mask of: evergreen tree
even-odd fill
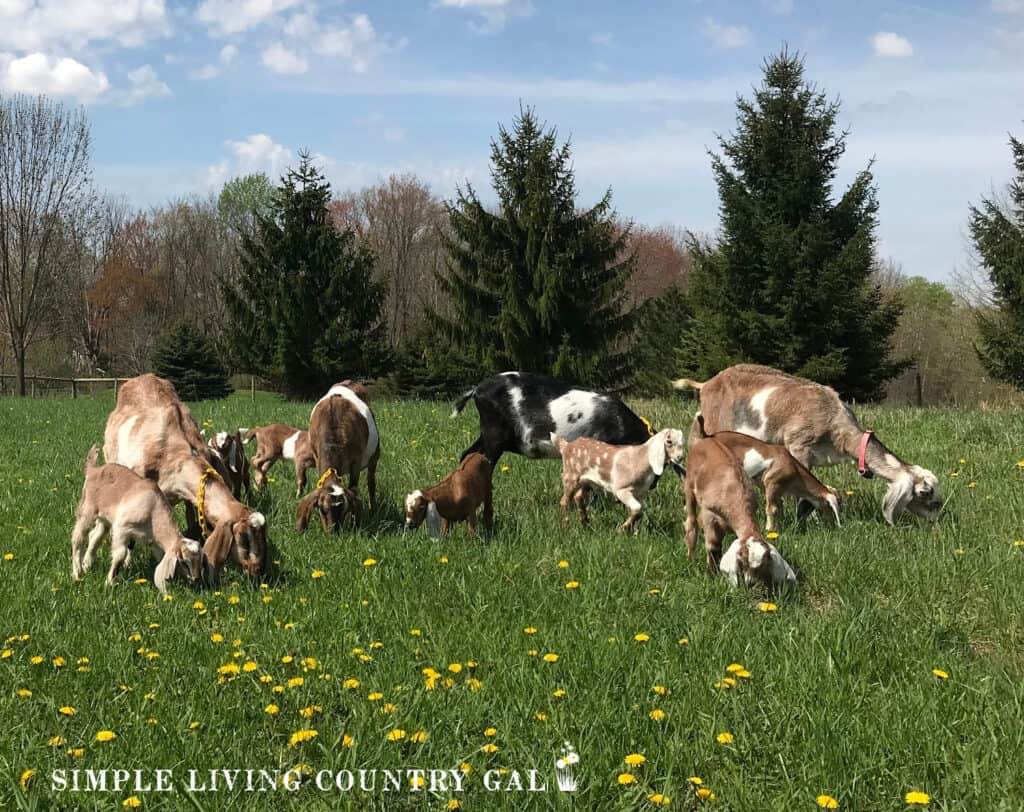
[[[630,390],[635,394],[650,397],[670,396],[673,392],[667,372],[667,362],[670,358],[670,348],[678,347],[685,335],[690,321],[690,309],[687,295],[677,287],[672,287],[660,295],[640,305],[640,316],[634,352],[636,373]]]
[[[626,236],[613,220],[610,189],[594,207],[579,210],[568,142],[559,146],[554,129],[545,130],[531,109],[521,111],[510,132],[502,126],[491,146],[491,178],[498,205],[491,211],[483,205],[470,185],[458,191],[456,199],[448,206],[449,230],[442,236],[449,255],[447,272],[439,281],[450,297],[451,315],[434,315],[435,323],[451,341],[466,365],[489,373],[515,369],[550,375],[595,385],[614,385],[627,381],[630,369],[627,347],[636,317],[626,308],[624,283],[631,272],[632,258],[624,259]]]
[[[163,334],[156,342],[151,354],[152,369],[157,375],[170,381],[182,399],[193,401],[224,398],[233,391],[227,368],[223,365],[213,344],[190,323],[183,320]]]
[[[991,282],[994,302],[994,308],[979,311],[977,316],[980,338],[978,353],[984,367],[994,377],[1024,391],[1024,143],[1011,136],[1010,142],[1017,174],[1009,187],[1009,205],[1004,207],[992,199],[983,199],[980,207],[970,208],[969,227],[974,245]]]
[[[297,170],[289,170],[272,202],[270,216],[256,214],[255,236],[242,235],[239,280],[225,289],[226,305],[232,321],[232,353],[240,366],[270,380],[289,397],[316,398],[338,379],[376,377],[386,373],[389,357],[382,315],[384,288],[372,279],[373,255],[356,244],[352,230],[338,231],[329,220],[330,186],[312,164],[310,157],[303,153]]]
[[[835,131],[839,105],[805,81],[802,59],[785,51],[765,61],[763,81],[751,100],[739,98],[736,133],[719,139],[722,155],[711,156],[720,199],[721,231],[715,242],[689,237],[694,266],[689,294],[695,315],[680,348],[681,367],[693,376],[707,377],[737,362],[762,363],[833,386],[846,398],[869,401],[881,397],[884,384],[906,365],[889,358],[889,341],[899,319],[899,303],[886,300],[873,278],[877,200],[870,166],[859,173],[837,202],[832,200],[832,184],[845,147],[846,133]]]

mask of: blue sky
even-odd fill
[[[880,253],[901,263],[905,272],[942,280],[969,262],[965,226],[968,204],[1004,186],[1012,171],[1006,133],[1024,133],[1024,0],[916,4],[795,0],[590,2],[531,0],[406,0],[395,2],[300,0],[0,0],[0,91],[44,92],[86,105],[93,128],[96,183],[143,207],[192,193],[207,194],[234,174],[260,169],[277,176],[302,147],[316,153],[337,190],[361,188],[392,172],[415,171],[446,197],[464,180],[486,187],[489,144],[499,122],[509,123],[523,102],[572,141],[582,203],[593,201],[610,185],[618,212],[639,222],[714,231],[718,204],[706,150],[734,126],[736,97],[757,83],[762,58],[785,43],[806,54],[807,76],[843,103],[840,123],[852,132],[837,184],[843,184],[873,156],[881,203]]]

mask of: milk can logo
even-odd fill
[[[579,762],[579,756],[570,742],[565,741],[561,750],[560,756],[555,760],[557,784],[561,792],[574,792],[577,788],[577,777],[574,771]]]

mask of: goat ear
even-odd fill
[[[316,506],[321,493],[321,489],[314,489],[300,502],[297,510],[295,527],[298,532],[303,532],[307,529],[310,517],[313,510]]]
[[[796,574],[790,565],[782,556],[776,548],[772,547],[770,551],[770,571],[773,584],[780,585],[786,583],[795,583],[797,579]]]
[[[427,507],[425,520],[428,534],[432,539],[439,539],[441,534],[441,518],[435,502],[430,502]]]
[[[841,527],[839,499],[836,493],[831,492],[827,495],[826,499],[834,515],[837,528]]]
[[[664,432],[660,432],[647,442],[648,449],[648,458],[651,469],[656,476],[661,476],[664,470],[666,461],[665,440],[665,436]]]
[[[894,480],[890,484],[883,500],[883,516],[890,525],[894,524],[896,519],[905,511],[907,506],[912,500],[914,496],[914,481],[912,475],[908,473],[902,473]]]
[[[209,566],[213,574],[217,574],[227,560],[233,540],[232,527],[231,522],[226,520],[220,523],[206,541],[204,545],[203,550]]]
[[[166,586],[167,582],[174,577],[178,563],[178,559],[177,555],[167,552],[163,557],[157,566],[154,575],[154,584],[162,594],[167,592]]]

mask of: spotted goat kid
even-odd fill
[[[640,518],[644,500],[662,474],[667,463],[681,472],[685,451],[685,444],[682,432],[677,429],[664,429],[640,445],[616,446],[585,437],[569,441],[555,434],[551,434],[551,442],[563,459],[563,493],[561,504],[563,526],[567,525],[570,506],[575,504],[582,523],[588,525],[587,505],[590,489],[599,488],[612,494],[628,508],[630,514],[619,530],[626,531],[634,529]]]

